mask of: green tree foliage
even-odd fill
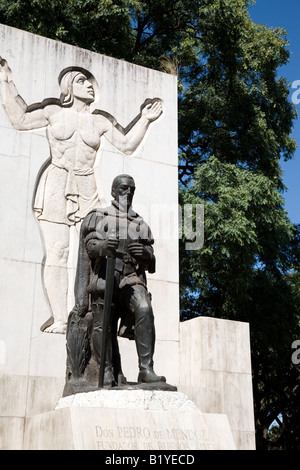
[[[116,1],[108,0],[31,0],[27,1],[19,0],[0,0],[0,22],[41,35],[87,49],[121,58],[126,57],[127,51],[131,49],[134,38],[131,32],[131,18],[129,8],[134,2],[123,0]]]
[[[184,237],[180,244],[181,311],[183,320],[200,314],[250,322],[255,413],[258,448],[299,449],[300,422],[299,367],[291,362],[292,342],[300,338],[299,320],[300,304],[300,229],[291,224],[284,209],[282,173],[279,160],[292,158],[296,145],[290,134],[296,113],[288,98],[289,88],[286,80],[278,76],[278,68],[288,61],[289,55],[286,34],[281,28],[271,29],[253,22],[249,15],[251,0],[28,0],[0,0],[0,22],[101,53],[178,75],[179,105],[179,175],[181,204],[203,204],[205,209],[204,244],[202,250],[186,251]],[[274,420],[277,424],[267,431]]]
[[[196,167],[192,184],[188,191],[181,191],[181,200],[189,204],[204,204],[205,222],[204,245],[200,251],[185,251],[185,238],[181,244],[182,255],[181,260],[181,292],[182,314],[184,318],[192,318],[199,314],[250,322],[254,398],[258,449],[267,447],[268,428],[279,415],[284,417],[277,434],[273,434],[269,446],[276,449],[280,442],[281,448],[299,448],[299,397],[299,367],[291,362],[292,342],[300,337],[299,244],[299,228],[292,225],[283,209],[283,200],[272,180],[262,174],[261,170],[250,170],[231,163],[225,163],[213,156]]]
[[[300,336],[299,321],[300,304],[299,289],[295,289],[299,278],[294,276],[299,270],[299,233],[289,220],[284,209],[282,174],[279,160],[291,158],[295,149],[295,143],[290,135],[295,114],[293,106],[288,99],[289,88],[287,82],[277,75],[278,67],[286,63],[289,55],[284,31],[280,29],[272,30],[252,22],[245,1],[221,1],[201,2],[200,19],[195,36],[199,37],[199,60],[183,73],[186,85],[180,97],[180,116],[179,141],[181,152],[181,203],[204,204],[205,221],[204,246],[200,251],[185,251],[184,239],[181,244],[181,296],[182,316],[187,319],[200,314],[250,322],[255,411],[258,448],[267,448],[268,427],[281,414],[282,420],[280,431],[281,448],[299,448],[299,425],[295,418],[299,416],[299,371],[291,361],[291,343]]]
[[[277,187],[281,187],[279,157],[290,158],[295,148],[295,143],[289,136],[293,119],[295,115],[288,100],[288,88],[285,80],[276,76],[277,68],[289,59],[283,30],[270,30],[264,26],[253,23],[249,18],[247,6],[243,0],[219,0],[217,1],[203,1],[199,10],[199,20],[194,35],[199,37],[199,59],[187,72],[188,87],[180,101],[181,114],[180,143],[186,176],[193,174],[194,166],[213,155],[225,162],[242,165],[250,169],[261,169],[266,176],[277,179]]]
[[[205,241],[202,250],[187,252],[183,259],[190,268],[184,270],[185,281],[182,285],[182,298],[187,297],[187,302],[183,302],[183,313],[188,318],[195,316],[200,309],[214,316],[228,318],[241,318],[242,312],[246,319],[251,315],[252,305],[255,301],[255,296],[250,296],[249,289],[258,277],[261,283],[263,273],[279,277],[290,265],[290,254],[287,249],[293,239],[294,229],[282,208],[283,200],[272,181],[257,170],[249,170],[230,163],[225,163],[212,156],[204,163],[197,166],[194,175],[193,183],[188,191],[181,191],[181,196],[184,203],[191,204],[204,204],[205,222]],[[188,294],[186,287],[192,287],[192,292],[198,289],[202,294],[196,297]],[[250,311],[243,311],[248,302]]]

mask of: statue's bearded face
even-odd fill
[[[113,195],[118,202],[119,204],[120,209],[127,210],[131,207],[135,190],[135,184],[133,180],[129,178],[125,177],[124,177],[120,179],[119,183],[114,189],[114,193]]]

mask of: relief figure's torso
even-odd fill
[[[97,152],[100,146],[101,135],[106,131],[100,128],[95,116],[88,112],[77,112],[70,109],[61,109],[49,117],[49,124],[47,130],[49,143],[51,151],[52,160],[63,167],[77,169],[81,169],[92,168],[94,164]]]

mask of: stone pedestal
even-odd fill
[[[116,451],[154,450],[165,451],[177,450],[181,451],[192,450],[234,450],[235,447],[227,416],[218,414],[202,413],[184,394],[177,392],[143,391],[102,391],[83,393],[61,399],[55,410],[33,416],[27,420],[24,449],[29,450],[93,450]]]

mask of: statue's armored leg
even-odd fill
[[[97,302],[93,302],[91,306],[93,314],[94,321],[93,321],[92,344],[93,352],[100,369],[101,347],[103,335],[103,307],[104,305],[102,300],[98,300]],[[112,348],[111,329],[110,325],[109,329],[107,341],[107,347],[105,364],[104,377],[104,386],[109,387],[115,386],[115,382],[113,370],[112,359]]]
[[[153,369],[153,359],[155,344],[155,335],[154,318],[149,294],[143,286],[134,286],[134,292],[130,301],[131,305],[134,309],[135,321],[135,338],[139,364],[139,369],[138,382],[141,383],[162,382],[166,382],[166,377],[156,375]]]
[[[111,330],[112,352],[112,360],[114,376],[116,383],[121,386],[126,384],[127,380],[123,373],[121,363],[121,359],[118,342],[117,336],[118,326],[118,316],[113,307],[112,312],[112,321]]]

